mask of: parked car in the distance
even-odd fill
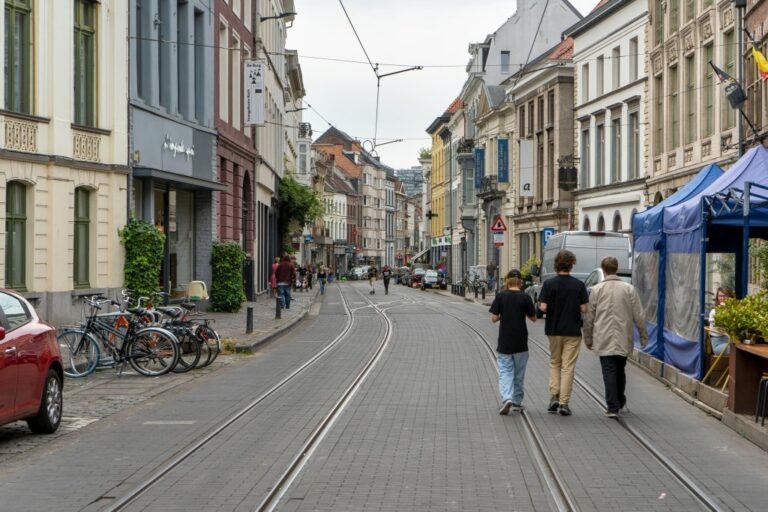
[[[48,434],[56,431],[61,421],[63,402],[62,388],[63,370],[60,352],[54,329],[40,320],[33,308],[24,298],[6,290],[0,290],[0,425],[19,420],[26,420],[29,427],[34,433]]]
[[[403,267],[398,267],[395,271],[397,279],[397,283],[402,284],[407,284],[406,281],[410,273],[410,268],[406,266],[401,266]]]
[[[446,283],[444,275],[436,270],[432,269],[428,269],[421,280],[421,289],[424,290],[428,288],[435,288],[446,289]]]
[[[585,280],[584,283],[587,289],[588,293],[591,292],[591,288],[603,281],[605,278],[602,268],[597,268],[591,272]],[[631,272],[620,269],[617,273],[617,275],[623,282],[631,283]]]
[[[408,281],[408,285],[411,287],[420,286],[421,280],[428,270],[424,268],[415,268],[409,277]]]
[[[353,280],[360,280],[367,279],[368,275],[368,269],[371,267],[367,266],[360,266],[352,268],[352,273],[350,277]]]

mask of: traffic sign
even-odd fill
[[[493,238],[494,246],[499,247],[503,246],[504,244],[504,233],[502,232],[498,232],[493,234]]]
[[[492,226],[491,231],[503,231],[503,232],[507,231],[507,227],[503,220],[502,216],[501,215],[497,215]]]

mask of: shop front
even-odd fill
[[[134,108],[133,161],[133,178],[131,190],[132,213],[135,218],[151,222],[166,235],[162,272],[158,287],[177,296],[183,296],[190,281],[203,280],[210,286],[211,280],[210,262],[212,243],[217,237],[214,203],[214,191],[226,191],[226,186],[217,183],[214,168],[215,134],[206,130],[198,129]]]

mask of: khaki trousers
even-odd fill
[[[576,362],[580,351],[581,337],[565,336],[548,336],[550,347],[550,359],[549,392],[550,396],[559,396],[559,403],[564,404],[568,404],[571,394]]]

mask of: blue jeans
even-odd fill
[[[502,402],[510,400],[517,405],[521,405],[524,397],[524,379],[526,367],[529,356],[529,351],[512,354],[505,354],[497,353],[497,361],[499,369],[499,391],[501,395]]]
[[[716,356],[721,354],[728,355],[729,352],[728,347],[728,337],[724,336],[711,335],[710,337],[713,354]]]
[[[322,294],[324,294],[325,285],[326,279],[324,278],[319,278],[320,288],[321,295]]]
[[[283,308],[289,308],[291,301],[291,284],[278,284],[278,296],[280,300],[281,304]]]

